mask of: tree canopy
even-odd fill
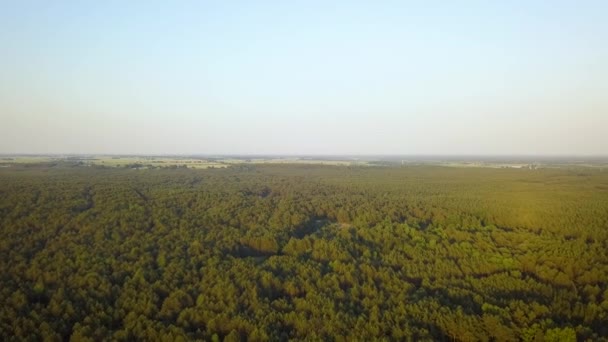
[[[606,340],[608,332],[608,172],[591,169],[545,169],[531,170],[418,166],[396,167],[366,167],[285,165],[236,166],[226,169],[140,169],[102,168],[58,164],[0,169],[0,334],[4,340],[158,340],[257,341],[299,339],[340,341],[361,340],[529,341]]]

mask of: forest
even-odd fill
[[[0,339],[7,341],[193,340],[216,341],[377,341],[608,341],[608,171],[595,168],[566,168],[517,169],[414,166],[235,165],[224,169],[137,169],[81,165],[64,162],[0,167]]]

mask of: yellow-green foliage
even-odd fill
[[[606,340],[608,330],[608,173],[597,169],[491,169],[487,168],[276,165],[244,165],[221,169],[144,169],[106,168],[61,164],[0,168],[0,335],[3,340],[192,340],[256,341],[297,339],[346,341],[357,340],[417,340],[544,341]]]

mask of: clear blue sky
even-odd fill
[[[0,2],[0,153],[74,153],[363,154],[608,154],[608,1],[342,1],[234,1],[23,1]]]

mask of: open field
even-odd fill
[[[159,167],[166,167],[177,166],[197,169],[216,168],[224,168],[230,166],[225,163],[196,158],[174,157],[158,157],[136,156],[129,157],[107,156],[100,156],[90,160],[89,162],[93,165],[100,165],[112,167],[116,167],[142,164],[145,168],[146,166]]]
[[[220,161],[202,159],[198,158],[178,157],[162,156],[158,157],[154,156],[108,156],[104,155],[94,156],[65,156],[57,155],[55,156],[20,156],[0,157],[0,166],[43,163],[63,162],[80,163],[91,166],[91,165],[113,167],[146,168],[150,167],[154,168],[171,167],[182,167],[198,169],[215,168],[224,168],[230,166]]]
[[[223,162],[229,164],[301,164],[322,165],[345,166],[362,166],[369,165],[369,162],[365,161],[355,160],[333,159],[318,159],[312,158],[290,157],[284,157],[282,158],[234,158],[218,159]]]
[[[177,167],[198,169],[215,168],[225,168],[237,165],[291,164],[299,165],[358,166],[405,166],[428,165],[462,168],[488,168],[535,169],[550,168],[582,169],[589,168],[608,170],[608,157],[602,157],[587,158],[511,157],[498,158],[494,157],[435,157],[363,156],[359,157],[349,156],[207,156],[164,156],[128,155],[5,155],[0,157],[0,167],[9,167],[13,165],[62,162],[75,163],[92,166],[139,168],[173,168]]]
[[[229,156],[225,157],[207,157],[169,156],[116,156],[106,155],[84,156],[63,156],[59,155],[49,156],[17,156],[10,156],[0,157],[0,166],[6,166],[24,164],[46,163],[57,162],[75,162],[87,165],[91,165],[111,167],[119,167],[142,168],[183,167],[196,169],[217,168],[224,168],[235,165],[246,164],[299,164],[322,165],[345,166],[360,166],[371,165],[368,161],[355,160],[351,159],[326,159],[302,157],[240,157],[238,158]]]
[[[16,155],[14,156],[0,156],[0,165],[24,164],[33,163],[46,163],[58,160],[60,159],[60,157],[54,156],[24,156]]]

